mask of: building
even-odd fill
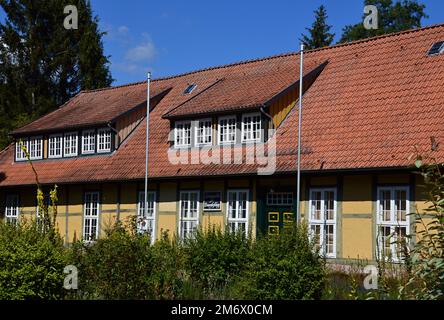
[[[196,228],[213,224],[257,235],[261,232],[277,233],[289,222],[295,220],[299,55],[292,53],[205,69],[152,81],[150,123],[148,216],[142,216],[144,202],[146,82],[81,92],[58,109],[11,133],[16,141],[0,153],[0,197],[5,218],[12,221],[23,215],[36,216],[35,181],[33,172],[18,144],[21,139],[27,147],[42,185],[48,189],[55,184],[59,185],[58,227],[67,244],[75,238],[94,240],[118,219],[123,220],[138,214],[144,219],[139,225],[157,239],[164,231],[183,237],[191,236]],[[305,54],[303,86],[302,167],[302,219],[308,223],[327,257],[341,259],[375,259],[379,250],[396,253],[396,247],[388,236],[401,237],[415,232],[414,213],[427,207],[418,176],[411,172],[416,150],[427,153],[432,148],[435,159],[444,160],[441,144],[444,138],[442,119],[444,112],[444,24],[310,51]]]

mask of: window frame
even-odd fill
[[[20,197],[18,193],[7,193],[5,196],[5,210],[4,212],[5,222],[8,223],[16,224],[19,220],[20,214]],[[11,197],[15,198],[15,203],[11,203],[10,199]]]
[[[218,145],[232,145],[236,144],[237,140],[237,128],[238,130],[237,123],[238,123],[236,115],[230,115],[226,116],[222,116],[218,117],[217,124],[217,139]],[[234,119],[234,141],[222,141],[221,138],[221,122],[225,120],[232,120],[230,119]]]
[[[337,238],[338,206],[337,201],[338,203],[337,194],[338,196],[337,187],[315,187],[309,189],[309,213],[308,220],[310,236],[313,237],[312,231],[312,227],[319,227],[320,233],[319,245],[320,251],[325,257],[330,258],[336,258],[337,254]],[[333,219],[326,219],[325,201],[326,203],[325,194],[327,192],[333,192]],[[321,206],[320,211],[321,211],[319,219],[313,219],[313,201],[318,201],[313,199],[313,192],[321,192]],[[333,226],[333,253],[327,253],[326,236],[326,228],[329,226]]]
[[[71,131],[73,132],[68,132],[64,133],[63,138],[63,157],[69,158],[78,156],[79,152],[79,133],[76,131]],[[66,151],[67,145],[66,147],[67,140],[67,136],[71,136],[71,137],[75,136],[75,150],[77,150],[73,153],[66,153]]]
[[[48,159],[54,159],[63,158],[64,146],[64,135],[62,134],[53,134],[48,136],[48,148],[47,155]],[[60,154],[51,155],[51,149],[52,151],[51,144],[51,139],[53,139],[54,138],[59,138],[60,140]],[[54,147],[56,144],[56,142],[54,142]],[[57,150],[56,147],[55,150]]]
[[[410,187],[403,185],[392,185],[388,186],[377,186],[376,213],[376,236],[377,252],[378,258],[383,258],[382,251],[385,247],[383,242],[384,240],[380,231],[381,228],[390,228],[390,232],[389,237],[395,237],[395,238],[390,239],[390,249],[392,262],[400,262],[403,260],[397,255],[396,241],[396,228],[405,228],[406,240],[411,233],[410,206]],[[405,221],[399,221],[397,218],[396,195],[396,191],[403,191],[406,193],[405,206]],[[383,219],[384,210],[382,208],[382,203],[381,192],[388,191],[390,192],[390,220]],[[386,256],[386,259],[391,258]]]
[[[190,148],[192,145],[192,121],[190,120],[184,120],[182,121],[175,121],[174,124],[174,148],[179,149]],[[190,140],[188,144],[179,144],[177,143],[179,134],[179,130],[186,130],[185,128],[179,129],[178,126],[181,125],[189,125],[189,139],[186,140]],[[182,142],[184,138],[182,136]]]
[[[84,193],[83,206],[83,213],[82,238],[84,242],[89,243],[96,241],[99,237],[100,231],[100,223],[101,209],[101,205],[100,192],[96,191],[88,191]],[[92,214],[87,215],[87,197],[90,196],[97,196],[97,204],[96,202],[97,208],[96,207],[97,212],[96,215],[90,215]],[[92,227],[92,223],[95,219],[96,223],[95,238],[91,239],[91,235],[88,235],[88,239],[86,232],[86,225],[87,220],[91,221],[89,233],[91,233]],[[92,208],[89,210],[93,210]]]
[[[226,208],[226,212],[227,226],[230,232],[233,232],[230,227],[230,223],[235,223],[235,232],[239,232],[239,225],[243,223],[245,224],[245,236],[248,237],[249,231],[250,209],[250,189],[227,189]],[[246,211],[245,218],[240,218],[239,203],[239,193],[245,193],[246,195],[245,202],[246,200]],[[235,211],[236,217],[234,218],[230,217],[230,193],[236,193],[236,206]]]
[[[31,160],[39,160],[43,159],[43,137],[41,136],[33,136],[28,139],[28,152]],[[37,142],[35,146],[38,146],[39,144],[39,150],[40,152],[38,156],[34,155],[33,157],[33,151],[34,153],[33,147],[35,147],[31,144],[35,141],[37,141]]]
[[[199,226],[200,222],[200,191],[198,190],[181,190],[179,194],[179,226],[178,224],[179,237],[182,241],[186,239],[185,234],[183,234],[184,231],[182,227],[182,222],[186,222],[190,223],[195,222],[196,224],[196,231]],[[183,215],[182,208],[183,210],[182,201],[183,203],[182,196],[184,194],[189,194],[187,195],[195,194],[196,196],[196,217],[188,217],[184,218]],[[187,200],[188,204],[187,211],[188,209],[188,214],[190,213],[191,203],[190,197],[189,195]]]
[[[111,129],[109,128],[99,128],[101,129],[97,129],[96,140],[96,150],[98,154],[108,153],[112,152],[113,144],[113,134]],[[100,145],[101,144],[100,139],[102,138],[101,135],[104,135],[103,139],[107,139],[106,138],[105,134],[109,134],[109,148],[101,148]],[[105,140],[103,143],[104,145],[108,143]]]
[[[257,143],[262,141],[263,139],[263,132],[262,134],[263,128],[263,124],[262,117],[260,112],[253,112],[255,113],[250,113],[242,114],[241,125],[241,142],[244,143]],[[245,126],[246,125],[245,118],[247,118],[248,117],[252,117],[250,118],[259,117],[259,122],[260,126],[259,128],[258,135],[259,137],[255,139],[246,139],[245,136],[246,129]],[[253,130],[252,133],[254,132]]]
[[[87,130],[83,130],[81,133],[81,154],[84,155],[90,155],[96,153],[97,147],[97,143],[96,130],[94,129],[89,129]],[[89,141],[90,143],[87,145],[93,146],[93,150],[85,150],[85,142],[86,134],[89,135],[89,139],[91,140],[91,136],[93,138],[93,142]]]
[[[27,159],[26,154],[20,147],[19,142],[21,140],[22,140],[23,143],[28,153],[29,153],[29,139],[27,138],[25,139],[20,139],[15,143],[16,150],[15,151],[15,159],[17,162],[26,161]],[[20,158],[19,156],[20,154]]]
[[[144,219],[153,221],[152,222],[152,231],[150,235],[151,239],[151,242],[154,243],[157,235],[156,233],[157,213],[157,193],[156,191],[148,190],[147,194],[148,194],[147,200],[149,203],[149,196],[151,195],[153,196],[152,204],[153,209],[152,215],[149,219],[143,216],[144,212],[144,203],[145,199],[144,197],[145,191],[139,191],[138,193],[137,216],[138,217],[137,228],[138,232],[142,233],[147,231],[148,230],[143,230],[140,226],[139,219]]]
[[[282,207],[292,207],[294,204],[294,193],[292,192],[281,192],[277,191],[279,192],[268,192],[266,196],[266,202],[267,206]],[[270,196],[281,196],[281,201],[270,201]],[[284,203],[284,197],[288,200],[290,197],[291,201],[290,203]]]
[[[213,129],[213,122],[212,118],[206,118],[204,119],[200,119],[196,120],[195,131],[195,146],[199,147],[210,146],[213,144],[213,134],[214,136]],[[206,143],[200,143],[198,140],[200,136],[199,137],[200,124],[203,123],[207,123],[209,122],[210,124],[210,141]],[[206,137],[205,133],[202,137]]]

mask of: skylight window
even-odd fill
[[[431,56],[440,54],[444,52],[444,41],[442,41],[434,43],[428,52],[428,55]]]
[[[189,84],[187,88],[185,89],[184,94],[190,94],[194,91],[197,86],[197,85],[193,83],[194,84]]]

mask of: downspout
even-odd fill
[[[274,134],[276,127],[275,129],[275,125],[272,116],[265,111],[265,105],[261,105],[260,108],[260,112],[264,115],[270,120],[272,128],[272,133]],[[268,137],[268,139],[273,135],[270,135],[270,130],[269,130],[267,139]]]
[[[117,141],[116,142],[115,150],[117,150],[119,148],[120,144],[120,140],[119,133],[111,124],[111,122],[108,122],[107,125],[108,129],[109,128],[115,133]]]

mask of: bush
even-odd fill
[[[232,283],[242,270],[248,265],[249,253],[251,249],[251,241],[247,240],[241,233],[235,234],[231,233],[227,230],[223,232],[220,228],[211,227],[206,232],[199,230],[194,238],[185,242],[186,270],[190,277],[190,281],[203,292],[204,297],[212,299],[216,298],[220,299],[227,298],[225,289],[231,287]]]
[[[66,266],[64,249],[62,240],[58,236],[51,233],[43,233],[40,225],[34,222],[27,223],[23,221],[17,225],[7,224],[0,221],[0,299],[21,299],[61,299],[64,295],[63,281],[65,276],[63,272],[65,266]]]
[[[92,244],[80,242],[75,243],[71,250],[71,263],[79,269],[79,293],[71,298],[90,299],[102,299],[115,300],[132,299],[136,300],[149,299],[175,299],[180,289],[180,278],[178,274],[181,268],[179,254],[175,245],[167,239],[158,242],[152,247],[149,235],[133,233],[119,223],[113,229],[108,231],[107,236]]]
[[[285,300],[306,299],[320,299],[321,297],[325,279],[325,265],[323,259],[319,256],[309,238],[306,226],[297,227],[295,226],[278,236],[270,236],[257,240],[253,245],[253,249],[250,253],[251,257],[251,261],[239,278],[237,289],[237,297],[242,299],[263,300],[274,300],[281,299]]]

